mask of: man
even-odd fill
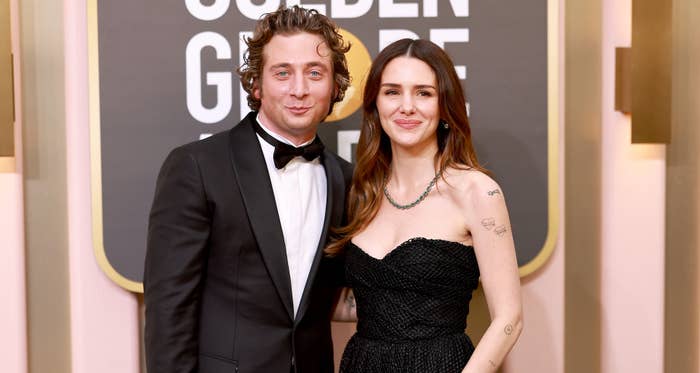
[[[253,37],[247,40],[248,51],[244,65],[239,70],[252,112],[231,130],[175,149],[166,159],[159,174],[150,218],[144,279],[146,314],[145,344],[148,373],[200,372],[309,373],[334,371],[330,328],[330,313],[343,267],[322,254],[330,230],[343,222],[345,199],[352,172],[349,164],[324,148],[316,136],[317,125],[331,112],[333,104],[342,100],[350,80],[345,55],[349,47],[342,40],[335,25],[326,16],[294,6],[268,14],[258,22]]]

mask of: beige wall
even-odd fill
[[[700,373],[700,306],[699,302],[700,284],[700,182],[700,3],[696,0],[675,0],[674,7],[673,95],[671,141],[667,151],[666,204],[666,263],[665,372],[670,373]]]
[[[20,3],[23,105],[24,121],[23,125],[24,159],[25,229],[27,272],[28,351],[29,373],[53,372],[66,373],[71,371],[67,239],[66,162],[64,94],[63,2],[54,0],[27,0]]]
[[[571,0],[566,2],[565,103],[565,202],[566,206],[565,221],[565,310],[564,371],[568,373],[587,373],[600,371],[601,316],[600,293],[601,202],[602,132],[601,124],[602,65],[602,0]]]

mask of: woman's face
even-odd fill
[[[392,147],[408,148],[413,151],[419,151],[426,147],[437,147],[437,128],[439,121],[439,101],[436,75],[428,64],[416,58],[408,57],[397,57],[389,62],[382,73],[379,93],[376,100],[376,104],[382,128],[389,137],[392,143]]]

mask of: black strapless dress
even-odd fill
[[[356,300],[358,321],[356,334],[348,342],[340,364],[340,373],[436,372],[445,373],[461,372],[474,350],[473,344],[465,333],[468,312],[473,290],[478,286],[479,271],[473,247],[450,241],[421,238],[413,238],[401,244],[381,259],[374,258],[352,243],[348,245],[346,256],[346,280],[353,289]]]

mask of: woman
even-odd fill
[[[352,290],[345,289],[335,313],[335,320],[358,320],[357,332],[348,343],[341,362],[340,372],[469,372],[474,373],[495,372],[517,339],[522,328],[519,276],[507,209],[501,189],[478,163],[472,144],[463,91],[449,56],[439,47],[429,41],[404,39],[389,45],[375,58],[368,75],[363,101],[364,116],[357,151],[358,157],[349,199],[349,224],[339,232],[341,237],[326,249],[330,256],[345,252],[347,281]],[[465,331],[471,293],[478,285],[480,276],[491,316],[491,323],[475,350]]]

